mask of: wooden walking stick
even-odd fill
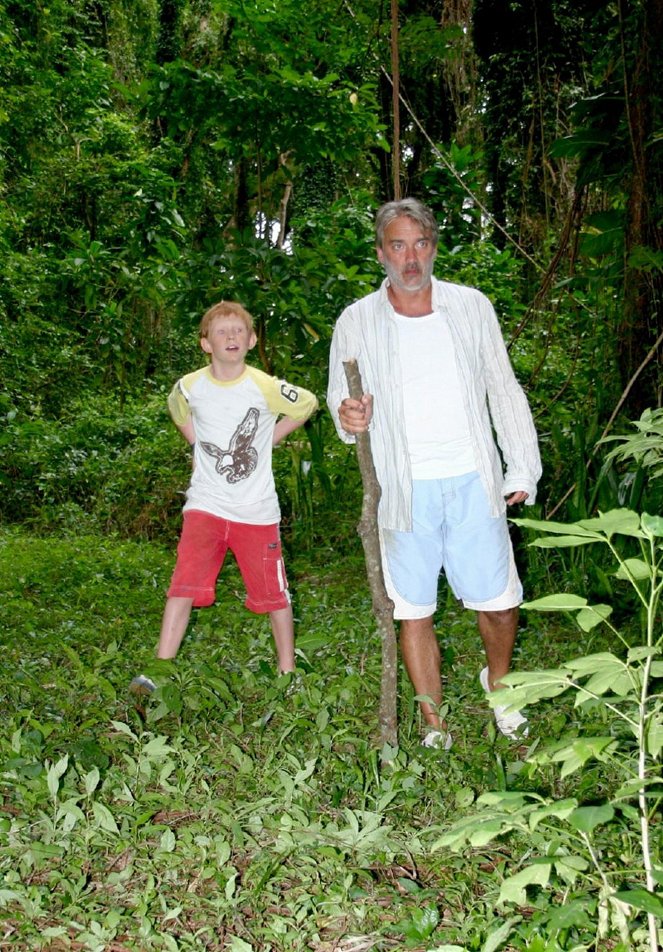
[[[362,541],[373,608],[381,638],[382,658],[381,692],[379,713],[380,735],[383,761],[393,759],[385,750],[385,745],[394,748],[398,746],[397,733],[397,643],[393,617],[393,604],[386,591],[382,566],[377,517],[381,488],[376,476],[371,447],[370,432],[356,433],[356,447],[358,463],[362,479],[363,493],[361,517],[357,529]],[[353,399],[360,400],[363,394],[363,385],[356,359],[343,362],[350,395]]]

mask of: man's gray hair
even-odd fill
[[[425,235],[430,239],[434,246],[437,246],[439,229],[434,215],[423,203],[413,198],[407,198],[399,200],[387,202],[378,209],[375,222],[376,228],[376,244],[378,248],[383,248],[384,236],[387,226],[396,218],[406,216],[410,218],[422,227]]]

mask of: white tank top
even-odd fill
[[[434,479],[460,475],[476,470],[465,408],[459,383],[453,339],[444,314],[435,313],[422,317],[395,316],[398,333],[405,423],[413,479]]]

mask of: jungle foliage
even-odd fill
[[[364,950],[371,949],[653,952],[660,945],[661,561],[663,178],[661,103],[663,0],[399,0],[400,131],[394,141],[390,4],[347,0],[5,0],[0,6],[0,624],[8,637],[0,760],[0,945],[54,949]],[[203,363],[195,333],[201,313],[218,298],[239,299],[257,319],[256,364],[325,395],[329,337],[341,309],[381,281],[371,230],[375,208],[394,194],[394,168],[401,192],[427,201],[441,221],[437,276],[479,287],[496,305],[517,375],[527,390],[540,436],[545,469],[537,505],[513,530],[530,603],[522,622],[511,692],[531,705],[537,735],[525,750],[496,735],[476,681],[477,643],[471,620],[449,603],[439,615],[449,709],[459,741],[446,762],[423,752],[409,684],[399,690],[399,748],[387,770],[374,744],[379,658],[356,531],[362,493],[353,450],[337,441],[325,408],[274,454],[298,625],[299,678],[294,686],[274,678],[265,629],[236,603],[232,573],[214,608],[195,617],[178,665],[148,667],[191,462],[166,413],[165,396],[177,377]],[[143,667],[159,681],[157,694],[142,709],[127,701],[126,680]]]

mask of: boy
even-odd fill
[[[315,395],[245,364],[245,357],[257,341],[251,316],[239,303],[223,301],[212,306],[202,317],[199,332],[201,348],[211,357],[209,365],[179,379],[168,397],[168,405],[173,421],[194,450],[193,471],[183,510],[183,525],[174,572],[167,595],[157,653],[158,659],[174,659],[185,633],[193,606],[204,607],[214,603],[216,581],[228,549],[234,553],[247,590],[246,607],[256,613],[269,613],[280,675],[295,669],[293,617],[282,556],[279,529],[280,512],[271,465],[272,447],[304,423],[319,407]],[[149,678],[139,674],[131,683],[132,693],[151,693],[156,687]]]

